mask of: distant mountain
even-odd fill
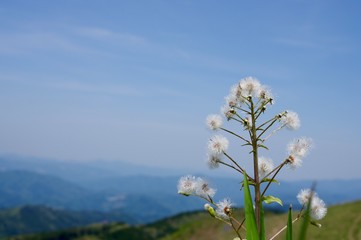
[[[21,170],[56,176],[78,184],[84,186],[91,186],[91,184],[100,180],[114,177],[138,175],[159,176],[167,176],[178,175],[180,171],[176,170],[153,167],[142,166],[122,161],[114,160],[98,160],[82,162],[78,161],[68,161],[28,157],[24,157],[9,155],[2,155],[0,158],[0,171]]]
[[[11,207],[16,207],[29,204],[40,204],[59,209],[113,212],[121,212],[132,217],[127,223],[148,223],[182,212],[195,210],[203,208],[204,203],[201,199],[193,197],[185,197],[177,194],[177,181],[182,174],[170,175],[171,171],[157,175],[160,169],[143,167],[115,161],[97,161],[84,163],[65,161],[53,161],[38,159],[3,156],[0,160],[0,207],[4,208]],[[321,180],[317,182],[316,190],[324,201],[329,205],[361,199],[361,179],[357,180]],[[296,196],[300,189],[311,187],[312,181],[280,181],[280,185],[272,184],[268,193],[282,199],[284,203],[283,208],[274,203],[267,207],[281,211],[287,211],[289,203],[293,205],[296,209],[298,205]],[[218,190],[214,198],[216,202],[226,197],[230,198],[237,206],[241,206],[243,193],[239,192],[241,179],[213,177],[204,177],[209,181],[211,186]]]
[[[233,239],[235,236],[230,226],[213,218],[205,211],[184,213],[149,224],[145,225],[132,226],[121,224],[105,224],[72,229],[63,231],[52,232],[26,236],[20,236],[9,239],[13,240],[48,240],[71,239],[84,239],[101,240],[116,239],[139,240],[178,240],[191,239],[204,240]],[[329,240],[348,239],[359,239],[360,233],[359,226],[361,222],[361,213],[359,210],[361,207],[361,201],[330,207],[325,218],[320,221],[323,227],[319,228],[310,225],[307,234],[307,239]],[[278,214],[267,212],[265,217],[267,240],[271,237],[271,229],[280,229],[285,225],[287,217],[286,214]],[[300,221],[294,224],[293,230],[295,236],[299,231]],[[236,211],[235,214],[242,216],[245,214],[241,211]],[[284,239],[285,235],[280,235],[279,239]],[[272,219],[272,221],[267,221],[267,219]]]
[[[90,195],[92,191],[86,189],[78,186],[73,183],[64,180],[57,177],[41,174],[24,171],[9,171],[3,172],[0,172],[0,207],[4,208],[30,204],[44,204],[61,208],[67,207],[67,203],[79,198]]]
[[[52,231],[75,227],[83,226],[96,223],[107,223],[124,220],[126,217],[122,214],[116,212],[112,213],[77,211],[56,210],[45,206],[25,206],[17,208],[0,210],[0,237],[7,236],[48,231]]]

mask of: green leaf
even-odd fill
[[[268,147],[267,147],[264,145],[259,144],[258,147],[264,148],[268,150],[269,150]]]
[[[288,217],[287,228],[286,236],[286,240],[292,240],[292,204],[289,209]]]
[[[244,203],[246,222],[246,227],[247,231],[246,232],[246,236],[247,240],[259,240],[258,232],[257,227],[255,215],[253,205],[253,203],[248,183],[248,181],[246,173],[244,171]]]
[[[276,179],[266,178],[264,179],[263,179],[261,183],[268,182],[277,183],[279,185],[280,184]]]
[[[275,202],[282,206],[283,206],[282,200],[276,197],[269,195],[271,196],[265,196],[261,199],[266,203],[269,204]]]

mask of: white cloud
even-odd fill
[[[74,28],[75,33],[80,35],[97,39],[109,40],[118,41],[121,43],[126,44],[139,45],[143,45],[147,43],[147,41],[144,37],[133,34],[128,33],[124,33],[113,31],[109,29],[92,27],[77,27],[79,28]]]

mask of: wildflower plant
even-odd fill
[[[263,85],[256,79],[252,77],[248,77],[231,87],[229,95],[225,97],[226,103],[221,109],[222,115],[213,114],[207,117],[206,122],[209,129],[218,132],[208,141],[208,166],[213,169],[223,166],[233,169],[243,178],[241,189],[244,193],[244,202],[245,216],[241,219],[236,219],[233,213],[233,204],[228,197],[216,203],[213,198],[216,192],[204,179],[191,176],[183,176],[178,183],[178,193],[187,196],[198,196],[206,201],[204,208],[213,217],[231,226],[234,230],[236,239],[261,240],[265,239],[263,204],[276,203],[282,205],[282,200],[275,196],[267,195],[268,188],[276,181],[276,177],[282,169],[286,166],[293,170],[299,168],[312,146],[312,139],[303,137],[293,140],[287,145],[287,156],[275,165],[269,157],[259,156],[260,148],[269,150],[266,144],[269,139],[282,129],[297,130],[300,126],[300,121],[297,113],[289,110],[281,112],[267,119],[266,111],[274,102],[274,98],[269,88]],[[326,215],[327,209],[325,204],[312,189],[302,189],[297,196],[301,209],[296,218],[292,220],[292,207],[290,207],[287,225],[269,239],[275,239],[279,234],[287,229],[287,239],[292,239],[292,224],[304,218],[300,239],[304,239],[308,223],[321,227],[317,221]],[[229,142],[221,133],[227,134],[237,138],[241,147],[248,148],[250,159],[237,160],[228,152]],[[231,131],[223,126],[225,120],[236,123],[240,132]],[[247,171],[243,166],[246,161],[252,161],[253,168]],[[253,187],[253,194],[254,198],[252,201],[250,187]]]

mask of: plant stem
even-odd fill
[[[254,172],[255,192],[255,213],[256,221],[257,225],[258,235],[261,236],[261,231],[262,227],[261,224],[261,207],[260,205],[262,204],[261,200],[259,175],[258,168],[258,141],[256,123],[256,119],[253,101],[250,98],[250,106],[252,121],[252,127],[250,131],[251,135],[252,144],[253,152]]]
[[[268,240],[273,240],[274,239],[281,233],[286,229],[287,229],[287,225],[286,225],[281,229],[273,236]],[[292,222],[292,224],[299,220],[300,218],[300,216],[297,216]]]
[[[278,119],[274,119],[260,134],[258,137],[259,140],[261,136],[275,123]]]
[[[242,174],[243,174],[243,171],[237,168],[232,165],[226,163],[222,161],[219,161],[219,163],[234,169]]]
[[[266,187],[263,191],[261,195],[261,197],[263,197],[267,190],[270,185],[274,179],[275,177],[279,172],[282,168],[287,162],[286,161],[282,163],[278,168],[278,169],[271,179],[268,183]]]
[[[250,143],[248,140],[237,134],[233,132],[221,127],[220,129],[229,133],[239,138],[248,143]]]
[[[245,172],[243,168],[230,156],[225,152],[222,153],[231,161],[243,172]],[[247,175],[249,179],[254,180],[252,178]]]

